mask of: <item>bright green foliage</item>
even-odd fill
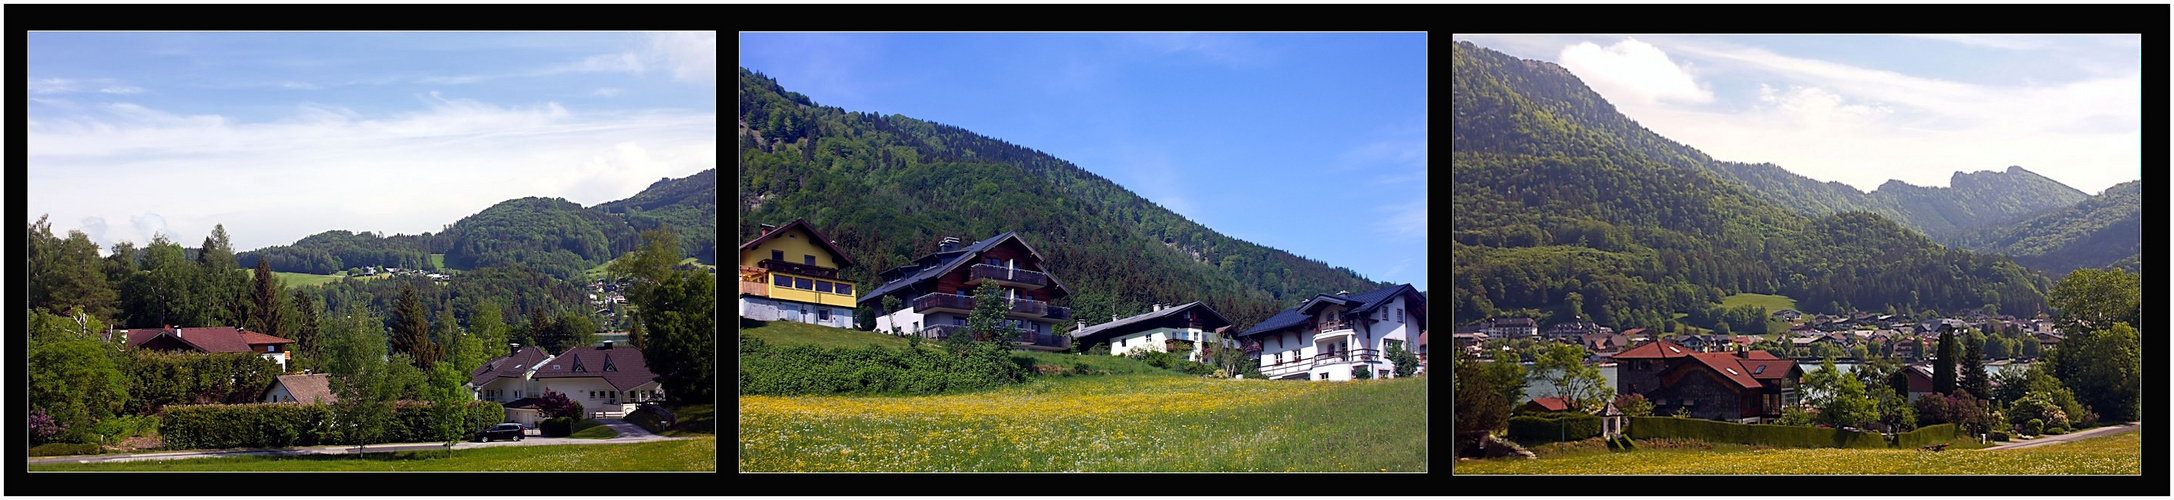
[[[127,380],[126,412],[142,416],[156,414],[165,406],[198,403],[238,404],[256,402],[282,372],[278,364],[252,353],[163,352],[141,349],[128,349],[121,354],[120,366]]]
[[[113,360],[113,347],[100,342],[79,340],[42,343],[30,351],[28,357],[27,401],[31,409],[43,409],[56,422],[69,428],[68,432],[79,436],[94,422],[111,417],[122,411],[128,399],[128,386],[123,373]]]
[[[1417,355],[1404,348],[1402,342],[1388,341],[1387,359],[1395,365],[1394,373],[1397,378],[1412,376],[1419,368],[1420,360]],[[1217,354],[1219,359],[1226,356],[1238,360],[1244,360],[1244,355],[1235,349],[1218,349]]]
[[[650,335],[644,357],[651,371],[659,374],[665,395],[673,401],[700,402],[710,401],[714,392],[716,323],[713,315],[716,301],[716,276],[694,271],[675,271],[655,288],[648,303],[637,304],[642,312],[641,317]]]
[[[771,346],[756,336],[741,336],[739,342],[739,393],[745,395],[903,394],[941,394],[992,389],[1024,380],[1023,373],[1009,355],[1010,349],[993,343],[971,343],[968,353],[961,355],[930,349],[885,347],[873,345],[857,348],[839,348],[810,345]],[[668,386],[666,395],[674,394]]]
[[[2071,334],[2106,329],[2118,322],[2125,322],[2134,327],[2141,326],[2141,275],[2119,270],[2079,269],[2062,278],[2049,295],[2051,306],[2058,311],[2057,321],[2063,331]]]
[[[1846,426],[1864,428],[1880,420],[1879,403],[1867,394],[1864,384],[1856,378],[1840,372],[1831,357],[1825,360],[1819,368],[1805,374],[1800,389],[1807,404],[1820,410],[1813,420],[1817,423],[1838,427]]]
[[[81,231],[70,231],[66,240],[53,237],[46,215],[29,226],[27,253],[27,297],[30,308],[47,310],[55,313],[80,312],[96,318],[109,319],[118,312],[116,290],[103,270],[104,266],[97,255],[98,247]]]
[[[1598,368],[1584,363],[1585,350],[1579,347],[1560,343],[1549,343],[1532,366],[1532,376],[1550,382],[1556,391],[1552,396],[1569,398],[1573,403],[1575,409],[1590,411],[1600,408],[1615,392],[1615,388],[1609,386]]]
[[[976,290],[974,296],[974,307],[968,318],[968,338],[977,341],[989,341],[1008,346],[1020,334],[1006,324],[1006,315],[1011,309],[1009,302],[1001,294],[1001,288],[990,280],[984,280]]]
[[[2140,363],[2144,354],[2139,332],[2125,323],[2114,323],[2111,328],[2071,333],[2048,357],[2047,369],[2073,392],[2077,400],[2108,421],[2124,421],[2137,419],[2141,416],[2143,371]]]

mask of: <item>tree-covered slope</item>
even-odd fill
[[[2040,213],[2081,202],[2087,195],[2078,190],[2019,167],[2011,166],[2005,172],[1985,171],[1953,174],[1949,187],[1920,187],[1897,181],[1890,181],[1868,195],[1872,200],[1903,215],[1899,219],[1938,241],[1949,243],[1975,231],[2016,222]]]
[[[2141,181],[2132,181],[2110,187],[2104,192],[2067,207],[2017,223],[1973,234],[1963,239],[1962,245],[1973,249],[2009,255],[2020,263],[2056,276],[2064,275],[2073,269],[2117,266],[2139,273],[2141,242]]]
[[[457,222],[439,236],[449,241],[445,257],[447,266],[464,269],[520,263],[562,278],[578,275],[582,271],[633,250],[639,242],[637,233],[622,215],[584,209],[578,204],[559,198],[528,197],[502,202]]]
[[[1361,292],[1391,285],[1364,279],[1352,271],[1222,235],[1155,204],[1106,179],[1047,154],[954,127],[901,116],[849,111],[818,105],[805,96],[780,87],[775,80],[742,67],[739,76],[739,173],[736,242],[754,238],[761,223],[780,224],[803,217],[860,264],[841,272],[868,290],[876,273],[933,251],[945,235],[972,241],[1014,230],[1047,258],[1052,273],[1074,293],[1055,305],[1075,307],[1075,316],[1093,325],[1114,314],[1124,316],[1147,312],[1150,304],[1205,301],[1243,328],[1316,293]]]
[[[674,179],[668,178],[662,179],[629,198],[597,205],[590,208],[607,213],[625,215],[625,221],[638,231],[668,227],[681,238],[683,255],[695,257],[702,263],[716,265],[717,194],[716,189],[716,169],[710,169],[684,178]]]
[[[2046,280],[2000,257],[1949,250],[1857,205],[1833,205],[1834,215],[1812,216],[1772,203],[1744,184],[1718,172],[1704,155],[1654,134],[1624,117],[1562,68],[1545,62],[1526,61],[1460,41],[1452,49],[1452,309],[1458,322],[1500,315],[1535,315],[1554,322],[1576,314],[1620,327],[1668,327],[1672,313],[1706,307],[1728,294],[1746,292],[1787,294],[1817,309],[1884,306],[1959,308],[1998,303],[2007,311],[2041,308]]]

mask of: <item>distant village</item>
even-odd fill
[[[1988,333],[2017,332],[2030,337],[2037,346],[2019,349],[2020,353],[1999,358],[2029,360],[2065,338],[2049,317],[2026,318],[1975,311],[1958,317],[1914,318],[1899,314],[1878,314],[1860,311],[1845,315],[1822,314],[1808,315],[1792,308],[1772,313],[1771,319],[1792,323],[1783,335],[1665,334],[1638,327],[1619,332],[1608,326],[1577,320],[1553,324],[1542,330],[1533,318],[1496,318],[1459,326],[1451,334],[1456,347],[1479,358],[1489,359],[1506,346],[1503,341],[1530,339],[1576,345],[1588,350],[1588,362],[1613,363],[1615,355],[1638,345],[1663,338],[1701,353],[1786,347],[1788,352],[1807,353],[1792,357],[1803,360],[1818,360],[1827,357],[1810,353],[1832,352],[1845,361],[1854,347],[1865,347],[1867,353],[1913,362],[1925,359],[1925,348],[1935,342],[1941,329],[1974,328]]]

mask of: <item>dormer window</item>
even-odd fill
[[[585,373],[586,371],[585,367],[581,361],[581,357],[575,357],[573,361],[573,366],[571,371]]]
[[[616,368],[609,354],[605,354],[604,361],[603,372],[617,372]]]

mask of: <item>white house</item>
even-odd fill
[[[664,400],[660,379],[648,369],[640,350],[629,346],[616,346],[610,341],[601,346],[577,347],[543,362],[532,376],[544,393],[559,393],[578,403],[590,414],[631,412],[639,403]]]
[[[1395,364],[1386,358],[1388,343],[1404,344],[1425,329],[1425,299],[1409,283],[1396,286],[1354,295],[1318,295],[1293,309],[1283,311],[1239,335],[1241,346],[1260,360],[1262,375],[1273,379],[1350,380],[1354,370],[1367,370],[1374,378],[1390,378]]]
[[[1082,326],[1071,334],[1075,345],[1091,346],[1103,344],[1110,346],[1110,355],[1124,355],[1138,351],[1171,352],[1175,350],[1186,351],[1185,359],[1198,362],[1207,362],[1212,346],[1229,348],[1237,346],[1233,341],[1216,332],[1232,324],[1203,302],[1192,302],[1187,304],[1166,307],[1155,303],[1150,312],[1093,326]]]
[[[1071,309],[1049,303],[1071,293],[1045,266],[1045,259],[1014,232],[1008,232],[961,247],[956,237],[940,240],[937,251],[909,263],[878,273],[880,285],[856,301],[862,306],[879,308],[874,330],[888,333],[895,327],[899,332],[937,340],[968,331],[967,324],[975,305],[974,292],[984,283],[997,285],[1008,307],[1003,325],[1022,332],[1015,342],[1017,348],[1045,351],[1065,351],[1071,347],[1072,336],[1055,334],[1055,326],[1073,319]],[[895,297],[899,302],[897,310],[881,310],[884,296]]]
[[[294,402],[309,404],[337,402],[337,397],[330,388],[329,376],[325,374],[311,374],[307,375],[282,375],[277,377],[260,400],[267,403]]]

